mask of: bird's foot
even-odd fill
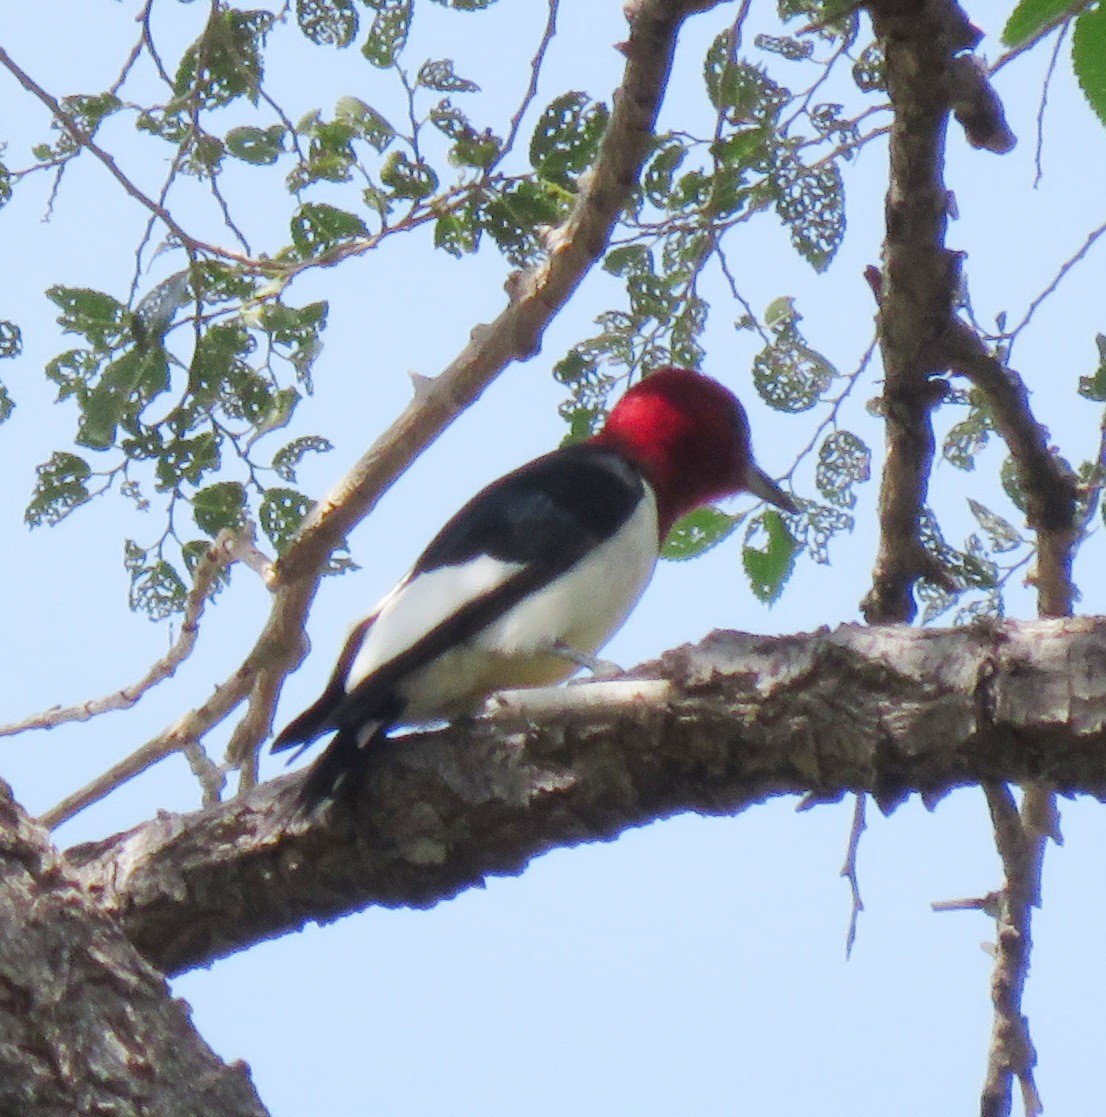
[[[585,668],[598,678],[615,676],[623,674],[623,670],[619,665],[607,660],[603,660],[573,648],[561,640],[555,640],[552,645],[553,651],[558,655],[581,667]]]

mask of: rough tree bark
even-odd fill
[[[316,920],[324,922],[370,905],[427,907],[493,875],[515,873],[547,849],[597,840],[684,810],[728,815],[777,795],[805,795],[810,804],[868,790],[887,811],[916,791],[932,802],[955,787],[986,781],[1046,779],[1062,792],[1106,796],[1106,621],[1080,618],[949,630],[849,627],[812,634],[768,638],[724,631],[642,666],[628,678],[512,695],[490,717],[411,738],[382,751],[351,812],[335,808],[316,822],[287,821],[297,775],[272,781],[235,801],[188,815],[166,815],[121,835],[68,852],[85,885],[152,963],[177,973]]]
[[[6,1117],[72,1117],[77,1114],[109,1114],[121,1117],[262,1117],[265,1113],[244,1065],[224,1066],[192,1028],[185,1005],[171,998],[163,977],[141,958],[115,919],[95,903],[41,829],[13,802],[7,785],[0,783],[0,1113]]]

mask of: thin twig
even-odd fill
[[[1039,186],[1043,178],[1043,160],[1044,120],[1047,107],[1049,88],[1056,69],[1060,51],[1065,40],[1068,28],[1066,23],[1058,36],[1051,55],[1042,86],[1041,96],[1036,119],[1036,142],[1034,159],[1035,167],[1034,189]]]
[[[87,150],[101,162],[126,193],[157,217],[181,242],[192,250],[234,262],[253,271],[263,270],[259,261],[213,245],[192,236],[180,225],[168,210],[141,190],[120,168],[111,154],[100,146],[91,135],[74,123],[59,102],[14,61],[5,49],[0,45],[0,64],[10,72],[23,87],[50,109],[59,126],[80,146]]]
[[[153,687],[171,677],[193,650],[197,640],[200,620],[211,589],[220,572],[229,565],[242,559],[246,549],[256,552],[252,539],[225,528],[204,555],[196,568],[193,585],[186,598],[179,635],[167,653],[155,662],[137,682],[102,697],[66,707],[56,707],[12,723],[0,725],[0,737],[12,736],[29,730],[54,728],[65,723],[88,720],[106,712],[131,708]],[[251,555],[249,565],[257,567],[257,560]]]
[[[484,177],[486,181],[492,172],[512,149],[515,142],[524,117],[537,94],[540,74],[546,53],[556,33],[556,22],[559,11],[560,0],[548,0],[548,14],[544,30],[536,52],[531,60],[529,83],[517,110],[511,119],[508,134],[499,153],[486,171]]]
[[[866,793],[861,792],[856,794],[854,802],[854,809],[845,861],[839,874],[848,880],[851,892],[852,904],[846,939],[846,959],[851,958],[851,952],[856,940],[859,917],[864,908],[860,890],[857,869],[857,858],[861,836],[866,828]]]

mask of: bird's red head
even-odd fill
[[[718,498],[747,490],[790,512],[798,511],[789,497],[755,464],[752,455],[748,422],[742,405],[730,391],[715,380],[694,371],[669,366],[657,370],[629,389],[611,412],[604,427],[591,441],[617,450],[642,471],[656,494],[662,540],[676,521],[691,510]]]

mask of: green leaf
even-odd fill
[[[474,209],[468,205],[459,210],[443,214],[435,224],[433,243],[436,248],[441,248],[451,255],[460,258],[465,254],[475,252],[478,246],[481,232]]]
[[[1102,123],[1106,125],[1106,6],[1100,5],[1082,12],[1076,19],[1072,46],[1073,66],[1081,88],[1088,102]]]
[[[358,28],[358,17],[351,0],[296,0],[296,18],[302,31],[311,41],[319,45],[348,46],[356,36]]]
[[[804,41],[788,36],[776,36],[762,33],[757,35],[755,39],[755,46],[759,49],[769,53],[775,53],[790,61],[802,61],[810,58],[814,50],[814,42],[808,39]]]
[[[840,172],[834,162],[808,167],[796,159],[781,159],[771,179],[777,213],[788,226],[792,244],[817,272],[825,271],[843,240],[845,229],[844,187]]]
[[[774,321],[771,327],[773,336],[769,344],[754,358],[753,377],[758,393],[774,409],[786,412],[799,412],[813,407],[823,395],[836,375],[836,369],[827,359],[808,345],[797,327],[799,317],[791,306],[790,313]],[[769,309],[770,313],[782,304],[782,300],[775,300]]]
[[[252,371],[242,358],[254,348],[255,343],[241,322],[232,321],[208,326],[196,344],[189,370],[189,389],[194,402],[206,411],[223,395],[226,386],[242,376]]]
[[[480,11],[490,6],[497,0],[435,0],[435,2],[445,7],[458,11]]]
[[[728,123],[761,122],[772,123],[790,98],[790,92],[770,78],[762,68],[734,59],[732,51],[732,31],[726,30],[717,36],[708,51],[704,65],[704,79],[711,104],[722,112]]]
[[[160,344],[177,309],[189,301],[190,272],[182,269],[157,285],[140,300],[133,314],[131,323],[132,333],[140,345]]]
[[[236,127],[227,132],[225,139],[226,148],[232,155],[241,160],[256,165],[270,165],[275,163],[284,150],[283,146],[286,131],[283,125],[274,125],[265,129],[250,126]]]
[[[9,358],[17,356],[22,352],[22,336],[20,328],[17,324],[7,320],[0,320],[0,359]]]
[[[957,423],[950,429],[943,442],[942,456],[957,468],[967,472],[975,470],[975,458],[987,446],[993,426],[989,413],[978,407],[973,406],[967,418]]]
[[[128,538],[125,542],[124,565],[130,575],[129,604],[132,610],[144,612],[155,622],[184,609],[187,593],[184,582],[169,563],[156,556],[151,563],[149,554]]]
[[[2,423],[10,417],[15,408],[15,402],[12,398],[5,385],[0,382],[0,423]]]
[[[972,498],[968,498],[969,509],[988,537],[991,550],[998,553],[1004,553],[1016,548],[1024,541],[1017,529],[1004,518]]]
[[[1020,0],[1011,14],[1002,32],[1002,42],[1008,46],[1017,47],[1029,40],[1050,22],[1071,8],[1071,0]]]
[[[314,502],[298,491],[286,488],[272,488],[266,491],[260,508],[259,519],[262,529],[273,544],[278,554],[282,553]]]
[[[776,510],[770,509],[751,520],[747,530],[743,550],[743,565],[753,592],[759,600],[772,605],[779,597],[792,572],[798,547],[782,517]],[[757,546],[764,535],[763,545]]]
[[[57,320],[65,332],[83,335],[95,347],[105,349],[114,347],[129,333],[130,313],[124,305],[105,293],[85,288],[72,288],[56,285],[47,289],[46,296],[62,310]]]
[[[641,186],[643,194],[650,203],[659,208],[670,208],[671,198],[675,173],[686,158],[688,151],[683,141],[669,137],[661,141],[646,164],[642,174]]]
[[[323,453],[331,451],[334,447],[329,440],[320,436],[310,435],[296,438],[277,451],[272,460],[272,468],[282,480],[292,483],[296,481],[295,469],[307,453]]]
[[[372,65],[384,69],[392,66],[406,43],[411,21],[413,0],[401,0],[397,3],[390,2],[370,4],[378,10],[367,39],[362,48],[362,54]]]
[[[89,134],[94,133],[103,119],[122,108],[122,101],[113,93],[105,92],[100,94],[88,95],[80,94],[68,96],[62,99],[61,104],[66,116],[79,128]]]
[[[335,109],[335,120],[348,125],[356,135],[363,139],[379,152],[383,152],[395,136],[395,130],[385,117],[372,107],[355,97],[343,96],[337,103]]]
[[[1106,402],[1106,335],[1099,333],[1095,337],[1099,356],[1099,365],[1092,377],[1081,377],[1079,381],[1078,393],[1085,398],[1097,402]]]
[[[180,100],[198,99],[203,106],[208,108],[227,104],[238,97],[245,96],[255,104],[258,100],[263,73],[261,51],[265,38],[275,19],[271,12],[258,10],[248,11],[216,7],[199,39],[186,50],[181,59],[174,82],[174,92]]]
[[[31,499],[25,512],[25,520],[30,527],[40,526],[44,523],[54,525],[64,518],[73,510],[90,499],[87,482],[91,475],[91,467],[81,458],[68,452],[55,452],[47,462],[36,467],[36,479]]]
[[[149,402],[170,387],[167,352],[159,345],[146,351],[135,348],[127,351],[106,367],[99,381],[91,390],[83,402],[76,440],[78,444],[97,450],[107,449],[114,444],[118,425],[123,424],[129,430],[134,431],[141,412]]]
[[[0,207],[4,206],[11,199],[12,193],[12,183],[11,174],[8,168],[2,163],[0,163]]]
[[[738,519],[709,506],[693,511],[678,521],[672,528],[661,552],[663,558],[673,561],[683,561],[705,553],[729,536],[737,526]]]
[[[342,242],[368,235],[368,230],[361,218],[354,214],[324,203],[304,203],[293,216],[291,223],[291,235],[294,246],[305,256],[317,255]]]
[[[839,430],[828,435],[820,448],[815,480],[818,490],[834,505],[844,508],[853,508],[856,503],[856,496],[851,489],[855,484],[865,482],[870,479],[871,450],[857,435],[849,431]]]
[[[807,552],[813,561],[822,565],[829,565],[829,542],[836,535],[853,529],[855,519],[842,509],[803,500],[800,515],[791,517],[788,522],[788,529],[799,547]]]
[[[313,364],[322,349],[321,334],[325,327],[328,310],[328,302],[318,301],[299,308],[290,307],[282,303],[267,303],[260,316],[260,327],[267,332],[272,345],[288,349],[286,357],[295,368],[298,380],[305,385],[309,393],[312,389],[310,372]]]
[[[453,106],[449,98],[445,98],[430,110],[429,118],[432,124],[454,141],[448,158],[452,165],[477,167],[482,169],[491,166],[501,151],[502,141],[488,129],[478,132],[461,110]]]
[[[205,431],[195,437],[176,439],[170,442],[159,455],[155,468],[158,489],[162,491],[174,491],[184,482],[197,486],[205,472],[217,469],[220,463],[219,441],[214,431]]]
[[[210,541],[197,539],[186,542],[181,546],[181,551],[187,571],[192,576],[194,585],[196,570],[210,550]],[[208,596],[212,600],[217,594],[229,584],[232,570],[231,566],[225,566],[216,572]]]
[[[480,87],[477,83],[461,77],[455,73],[453,60],[448,59],[430,60],[423,63],[418,72],[416,80],[417,85],[440,92],[454,93],[479,91]]]
[[[604,104],[592,101],[584,92],[568,92],[556,98],[543,110],[532,135],[529,152],[530,162],[540,177],[570,189],[574,179],[588,167],[594,159],[609,117],[609,112]]]
[[[192,496],[193,518],[200,529],[214,538],[222,528],[239,526],[243,519],[246,506],[246,490],[240,482],[216,482],[200,490]]]
[[[509,261],[518,266],[522,266],[538,258],[542,252],[537,231],[542,226],[555,224],[563,214],[568,200],[552,184],[524,180],[516,183],[497,197],[489,199],[479,211],[480,227],[491,236]]]
[[[423,161],[411,162],[402,151],[393,151],[384,164],[380,173],[381,182],[388,187],[395,197],[413,200],[420,200],[433,194],[438,189],[438,177],[431,167]]]

